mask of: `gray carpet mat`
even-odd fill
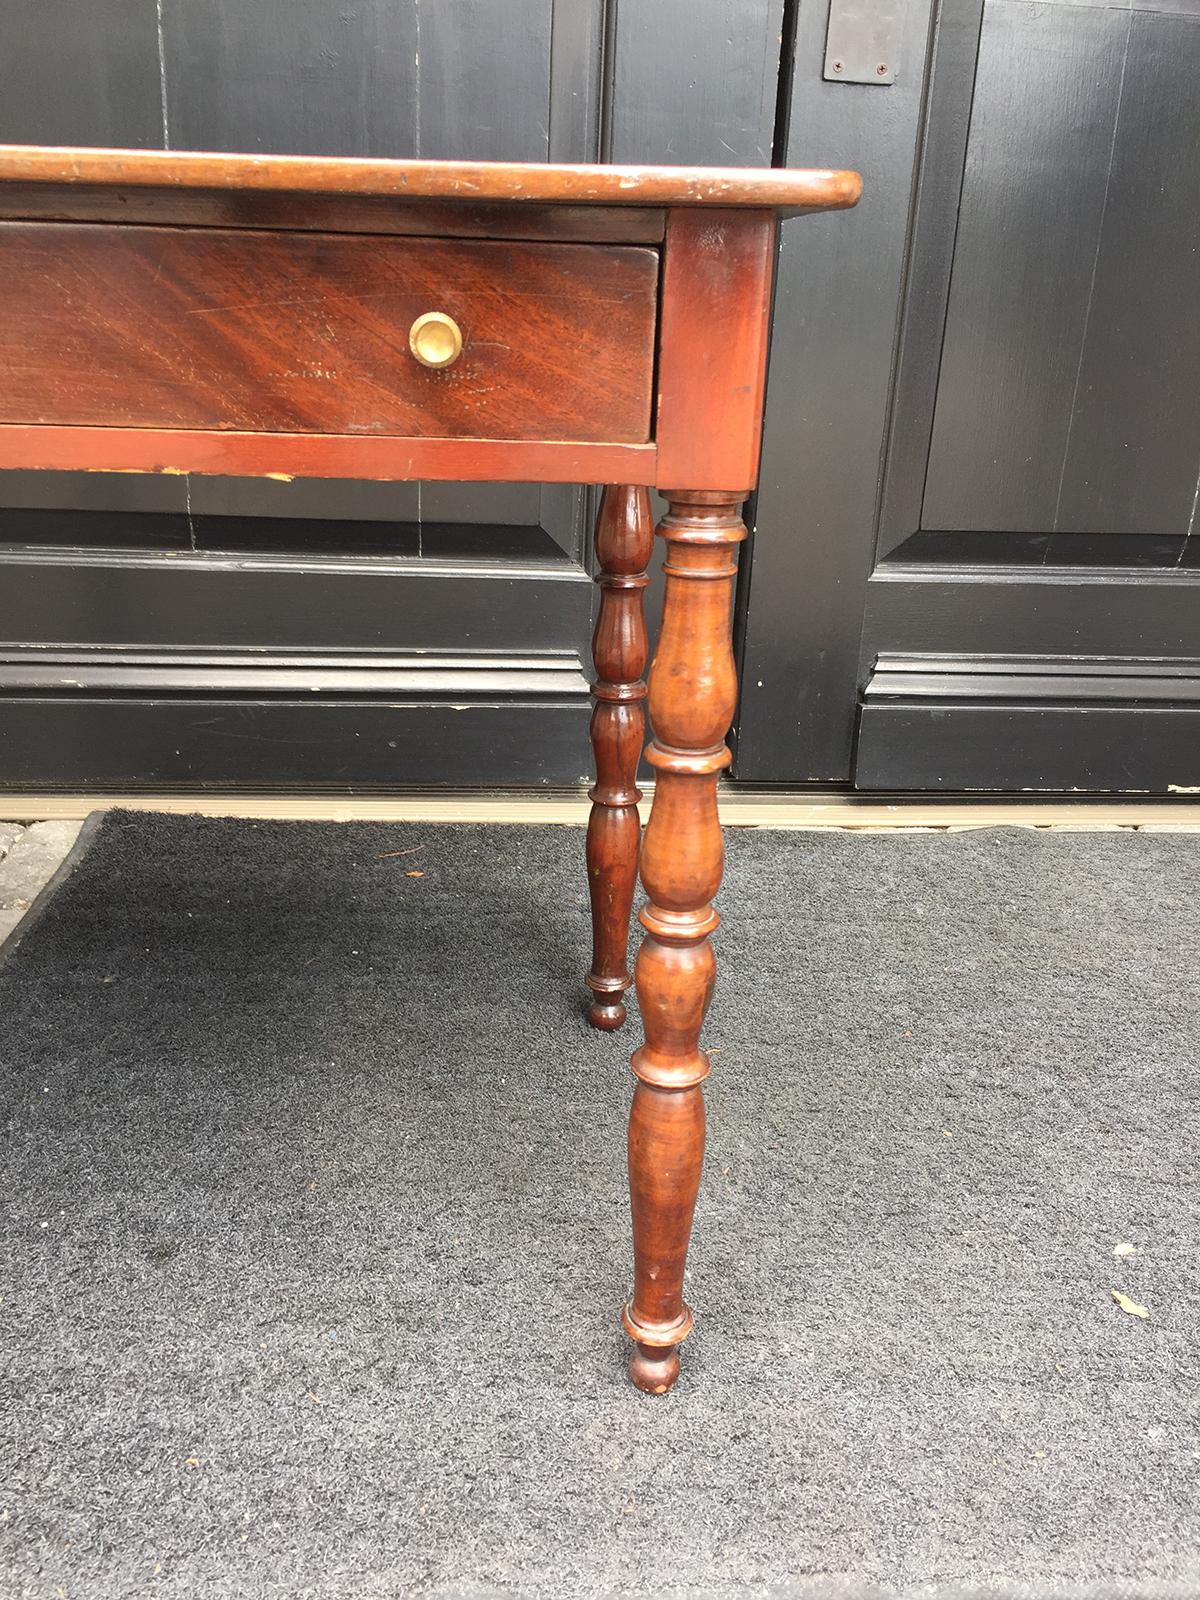
[[[5,1597],[714,1596],[1017,1593],[1200,1593],[1200,1297],[1197,1210],[1200,838],[1173,835],[731,833],[711,1030],[710,1137],[689,1282],[698,1321],[675,1393],[657,1400],[626,1387],[617,1312],[629,1272],[623,1141],[636,1022],[617,1037],[590,1033],[578,1008],[588,926],[579,831],[567,829],[238,823],[114,816],[0,970],[4,1414],[0,1456],[0,1584]]]

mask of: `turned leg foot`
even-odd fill
[[[655,1347],[636,1342],[629,1360],[629,1375],[635,1386],[645,1392],[655,1394],[665,1393],[674,1385],[680,1373],[680,1360],[678,1346]]]
[[[647,693],[643,678],[647,649],[642,596],[653,538],[648,489],[636,486],[609,486],[603,493],[595,539],[601,600],[593,641],[594,676],[591,733],[596,775],[586,848],[593,935],[593,958],[587,980],[592,996],[587,1016],[594,1027],[613,1031],[626,1020],[624,995],[631,982],[627,961],[629,927],[636,882],[640,835],[636,775],[644,738],[643,701]]]
[[[607,992],[594,980],[591,984],[593,996],[588,1006],[588,1019],[592,1026],[602,1031],[614,1031],[622,1026],[628,1015],[623,996],[628,983],[623,982]]]
[[[629,1374],[639,1389],[665,1393],[679,1376],[679,1345],[691,1329],[692,1315],[683,1298],[685,1264],[703,1158],[705,1118],[702,1084],[711,1067],[699,1039],[715,980],[715,958],[709,938],[719,923],[712,904],[723,872],[723,847],[717,807],[717,779],[731,758],[724,740],[735,710],[736,676],[729,631],[737,545],[746,535],[733,497],[698,491],[669,493],[670,511],[658,530],[668,543],[663,628],[649,679],[649,712],[653,738],[645,756],[656,772],[655,796],[641,851],[641,878],[649,900],[639,916],[646,933],[636,962],[636,982],[646,1041],[631,1059],[636,1082],[630,1117],[628,1155],[634,1246],[634,1292],[621,1320],[635,1343]]]

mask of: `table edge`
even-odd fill
[[[365,195],[398,199],[620,206],[689,206],[772,209],[787,214],[849,208],[856,204],[863,188],[860,174],[848,170],[594,165],[408,160],[13,145],[0,145],[0,182],[43,183],[47,185],[162,186],[302,194]]]

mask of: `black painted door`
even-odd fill
[[[569,486],[295,483],[200,478],[0,473],[0,783],[10,787],[379,786],[420,783],[577,783],[589,775],[590,495]],[[774,124],[784,0],[486,0],[0,0],[0,141],[422,157],[769,163]],[[22,666],[51,649],[63,669],[63,691],[34,697],[18,690]],[[366,664],[375,670],[374,692],[338,693],[338,671]],[[302,696],[268,687],[280,666],[301,669],[308,680]],[[178,690],[181,665],[221,683],[219,693]]]
[[[788,158],[860,165],[868,190],[857,214],[787,225],[767,405],[767,436],[744,623],[737,775],[769,781],[853,783],[867,789],[1195,792],[1200,784],[1200,402],[1200,0],[915,0],[903,7],[895,86],[859,86],[822,79],[825,4],[798,8]]]

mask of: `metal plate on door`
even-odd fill
[[[900,0],[831,0],[823,77],[829,81],[862,84],[891,85],[896,79],[896,55],[900,32]]]

